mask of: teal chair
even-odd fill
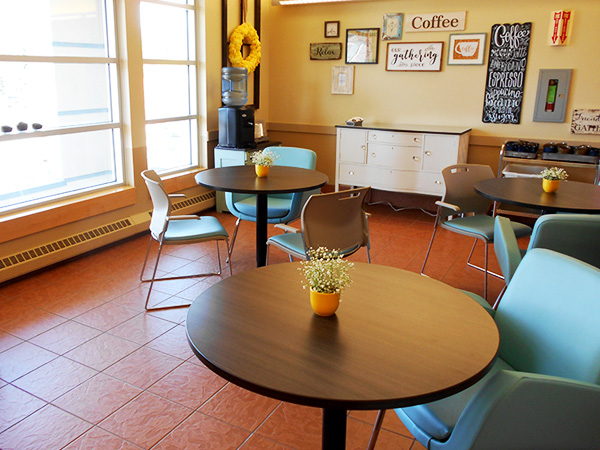
[[[548,214],[540,217],[535,223],[527,251],[536,248],[544,248],[556,251],[563,254],[571,256],[594,266],[600,268],[600,215],[578,214]],[[509,219],[502,217],[496,217],[494,249],[503,275],[505,279],[505,285],[494,305],[495,310],[517,267],[526,251],[518,247],[517,240],[510,223]]]
[[[475,192],[474,186],[477,182],[495,177],[490,166],[470,164],[458,164],[444,168],[442,172],[445,188],[445,192],[441,201],[436,201],[438,208],[431,239],[421,270],[423,275],[438,227],[442,227],[448,231],[475,238],[473,246],[467,260],[468,266],[484,271],[484,285],[483,296],[487,301],[487,273],[503,278],[499,275],[488,271],[488,245],[494,242],[494,217],[488,215],[492,205],[492,201],[485,198]],[[477,240],[481,240],[484,244],[485,254],[484,268],[475,265],[470,262]],[[515,222],[511,224],[517,237],[528,236],[531,232],[531,227]]]
[[[444,399],[421,405],[396,409],[396,414],[420,443],[430,450],[452,449],[461,450],[600,449],[600,300],[600,270],[568,256],[544,249],[532,249],[526,255],[517,270],[494,317],[501,336],[498,356],[490,373],[470,388]],[[377,427],[384,416],[380,412]]]
[[[153,205],[153,210],[150,225],[150,240],[140,276],[141,282],[150,282],[145,304],[145,310],[150,311],[190,306],[188,303],[168,306],[149,307],[149,301],[153,286],[156,281],[173,280],[187,278],[221,275],[222,269],[219,248],[219,241],[225,241],[229,255],[229,236],[217,218],[212,216],[180,215],[171,215],[172,210],[171,199],[186,196],[182,194],[168,194],[159,175],[153,170],[147,170],[140,173],[146,183]],[[218,261],[218,271],[210,273],[187,275],[156,277],[159,262],[164,245],[200,243],[199,242],[215,241]],[[144,272],[146,268],[153,240],[158,241],[159,247],[151,278],[144,278]],[[229,266],[230,276],[232,273],[231,262]]]
[[[299,218],[303,206],[311,195],[320,193],[320,189],[310,191],[285,194],[275,194],[267,196],[268,217],[267,222],[271,224],[287,224]],[[232,254],[240,224],[242,220],[256,222],[256,195],[226,192],[225,197],[227,208],[237,219],[230,249],[229,260]],[[317,154],[313,151],[305,148],[275,146],[267,148],[278,155],[274,165],[297,167],[314,170],[316,166]]]

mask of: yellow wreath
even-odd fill
[[[235,28],[231,35],[228,54],[230,62],[232,63],[233,67],[245,67],[249,74],[253,72],[259,64],[261,59],[261,45],[257,31],[255,30],[253,26],[247,23],[243,23]],[[250,54],[244,59],[241,52],[243,42],[250,44]]]

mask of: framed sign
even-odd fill
[[[441,64],[443,48],[443,42],[411,42],[409,43],[388,43],[387,50],[386,71],[441,71]]]
[[[326,38],[335,37],[335,38],[339,37],[340,25],[340,21],[325,21],[324,24],[324,37]]]
[[[310,60],[337,60],[341,59],[342,51],[342,43],[310,43]]]
[[[367,28],[365,29],[347,29],[346,42],[346,64],[377,64],[378,62],[379,40],[380,28]]]
[[[479,65],[483,64],[485,49],[486,33],[481,33],[479,34],[450,34],[447,65]]]
[[[572,112],[571,133],[576,134],[589,134],[600,135],[600,109],[577,109]]]
[[[531,36],[532,22],[527,23],[501,24],[492,25],[490,40],[488,66],[482,120],[485,123],[512,124],[519,124],[521,115],[525,77],[528,59],[528,52]]]
[[[394,13],[390,14],[383,14],[382,40],[400,40],[402,36],[403,14],[401,13]]]
[[[334,66],[332,69],[332,83],[331,94],[341,94],[352,95],[354,86],[354,66]]]
[[[460,11],[458,12],[428,13],[406,14],[404,27],[406,32],[420,32],[443,31],[460,31],[465,30],[466,18],[466,11]]]

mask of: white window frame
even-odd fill
[[[140,0],[140,8],[143,3],[149,3],[189,10],[194,13],[194,28],[195,52],[193,59],[185,60],[142,59],[143,66],[150,65],[162,65],[193,66],[196,72],[195,80],[196,86],[196,98],[192,99],[196,102],[196,113],[188,115],[169,117],[154,119],[145,119],[145,124],[150,125],[164,123],[169,123],[181,121],[196,120],[196,126],[197,130],[196,135],[197,139],[196,146],[196,155],[191,154],[194,149],[190,148],[190,154],[192,161],[189,166],[177,167],[159,171],[160,174],[167,175],[187,170],[200,166],[201,157],[200,152],[201,152],[200,139],[201,134],[200,123],[200,97],[199,99],[200,76],[198,64],[199,44],[198,10],[197,6],[200,0],[195,0],[193,4],[179,4],[167,1],[155,0]]]
[[[98,64],[107,65],[114,64],[116,76],[111,82],[117,91],[115,97],[117,102],[112,107],[118,110],[120,120],[116,121],[96,124],[67,126],[51,129],[44,129],[33,132],[9,133],[0,133],[0,143],[14,140],[29,139],[36,139],[47,137],[107,130],[119,130],[120,147],[117,154],[117,149],[113,147],[115,164],[116,181],[98,186],[78,189],[37,199],[29,200],[17,205],[0,209],[0,214],[7,213],[11,214],[29,208],[42,206],[83,196],[124,185],[126,177],[125,170],[125,164],[123,122],[123,105],[120,72],[119,37],[118,16],[116,0],[105,0],[112,5],[114,28],[115,50],[115,57],[36,56],[26,55],[0,55],[0,62],[21,62],[63,64],[67,63],[74,64]]]

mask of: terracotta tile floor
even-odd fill
[[[185,335],[186,308],[145,313],[144,304],[147,287],[138,281],[149,235],[143,235],[0,286],[0,449],[172,449],[311,450],[320,448],[321,410],[281,402],[251,393],[227,382],[203,366],[190,350]],[[432,231],[433,218],[418,210],[395,211],[384,205],[369,206],[373,262],[419,272]],[[441,230],[436,238],[426,273],[455,287],[483,294],[483,275],[464,264],[472,243],[470,239]],[[181,273],[211,267],[215,262],[214,243],[167,247],[159,271]],[[163,282],[155,285],[152,297],[154,303],[189,303],[200,293],[218,281],[218,276],[205,279]],[[387,415],[376,449],[422,449],[394,414]],[[366,449],[376,411],[351,411],[348,423],[348,449]],[[254,224],[243,221],[234,254],[234,273],[254,267]],[[502,287],[502,281],[490,276],[488,297],[492,303]],[[234,225],[233,216],[210,211],[204,214],[215,214],[232,234]],[[285,262],[287,257],[275,249],[271,252],[270,263]],[[483,259],[483,246],[478,244],[474,260],[480,264]],[[366,262],[364,250],[351,259]],[[491,253],[492,268],[497,270],[496,259]]]

